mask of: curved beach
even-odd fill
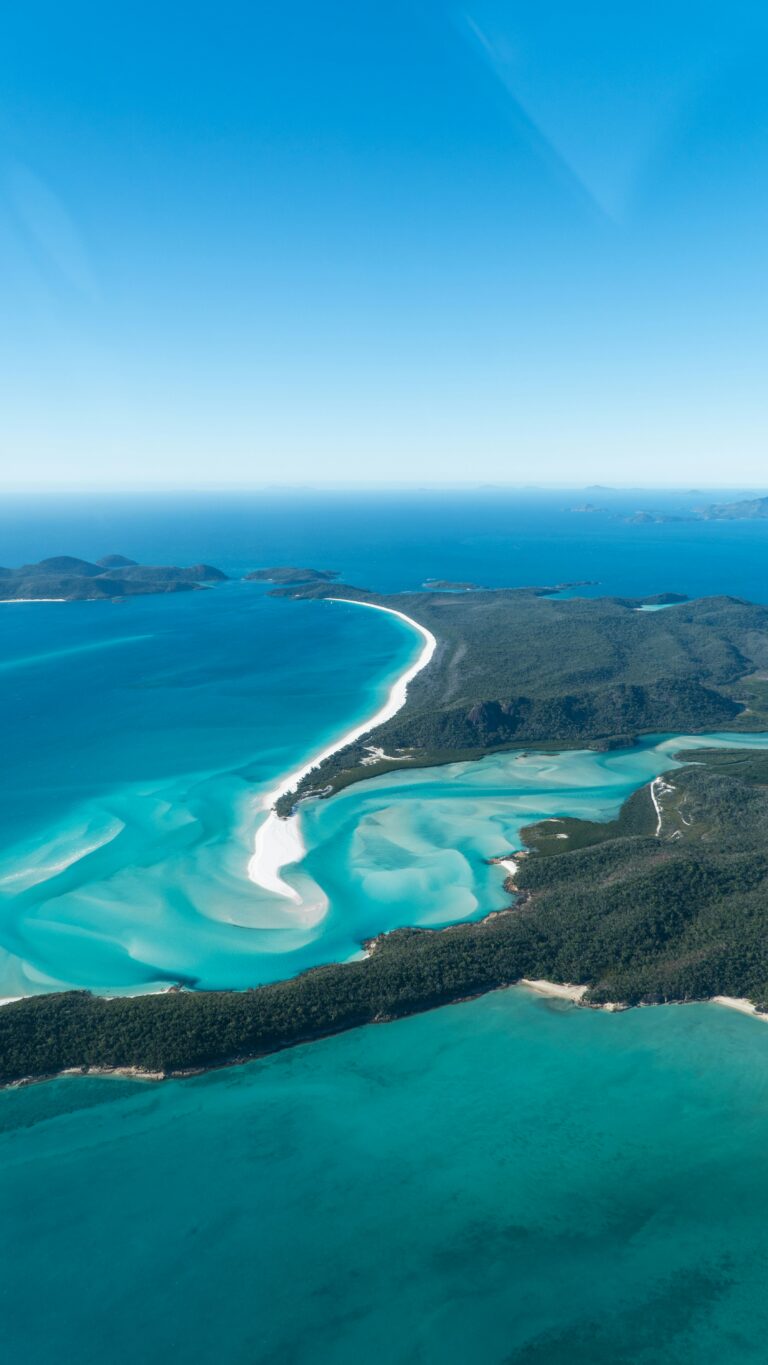
[[[395,715],[405,703],[409,684],[430,662],[437,644],[435,636],[425,627],[405,614],[394,609],[356,599],[328,598],[324,600],[356,605],[383,612],[399,618],[423,637],[424,645],[416,661],[395,680],[385,703],[375,714],[351,729],[300,768],[284,777],[276,787],[264,795],[259,807],[268,813],[256,834],[253,853],[248,864],[248,877],[255,884],[270,892],[292,900],[298,905],[303,904],[300,894],[279,875],[283,868],[300,860],[305,852],[298,812],[287,818],[280,818],[273,808],[279,798],[291,792],[306,775],[334,754],[362,737]]]

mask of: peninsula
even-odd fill
[[[227,575],[208,564],[197,564],[189,567],[140,565],[136,561],[117,554],[109,554],[94,562],[66,555],[53,557],[16,568],[0,568],[0,601],[63,601],[125,598],[130,596],[199,590],[209,584],[226,580]]]
[[[628,744],[643,733],[768,728],[768,612],[768,608],[727,596],[688,601],[679,594],[665,593],[645,598],[555,598],[552,589],[510,589],[465,593],[429,592],[377,595],[351,586],[320,584],[273,590],[276,596],[345,600],[397,610],[436,638],[437,646],[427,666],[413,679],[399,712],[317,764],[275,804],[279,814],[288,815],[298,799],[311,795],[328,795],[346,785],[401,766],[424,766],[478,758],[491,752],[525,745],[610,748]],[[666,606],[664,611],[639,611],[639,607]]]

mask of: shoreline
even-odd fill
[[[553,982],[546,979],[521,978],[516,981],[497,985],[435,1004],[393,1015],[385,1016],[349,1027],[332,1027],[251,1053],[230,1057],[225,1060],[165,1071],[132,1065],[96,1065],[70,1066],[56,1072],[26,1076],[0,1083],[0,1091],[14,1090],[69,1077],[108,1077],[155,1083],[174,1080],[181,1081],[254,1062],[300,1046],[305,1046],[333,1038],[360,1028],[380,1026],[463,1004],[502,991],[521,989],[547,999],[560,1000],[576,1009],[584,1009],[606,1014],[624,1013],[633,1009],[652,1009],[692,1005],[716,1005],[768,1023],[768,1013],[760,1011],[747,998],[716,996],[695,1000],[673,1000],[656,1003],[641,1002],[635,1006],[620,1001],[592,1004],[582,1000],[590,986]],[[375,948],[376,939],[367,944],[369,949]]]
[[[279,817],[273,808],[278,800],[292,791],[302,779],[331,756],[379,726],[396,714],[406,702],[408,684],[429,664],[437,645],[436,637],[424,626],[396,609],[354,599],[330,597],[323,600],[361,606],[395,616],[413,628],[425,641],[418,657],[391,685],[387,699],[374,715],[353,727],[298,769],[282,778],[278,785],[262,797],[259,809],[268,813],[255,835],[254,850],[248,863],[247,874],[251,882],[272,893],[291,900],[299,907],[303,904],[301,895],[280,876],[282,869],[301,860],[305,851],[298,812],[286,818]],[[315,903],[304,911],[313,921],[325,912],[325,905]]]
[[[746,998],[725,996],[719,995],[710,998],[709,1002],[758,1019],[764,1022],[768,1022],[768,1013],[759,1010],[751,1001]]]

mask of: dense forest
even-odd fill
[[[725,994],[749,997],[762,1006],[768,1003],[768,788],[768,756],[717,752],[701,751],[692,765],[673,771],[656,789],[662,812],[661,833],[655,837],[656,816],[647,788],[630,798],[617,820],[604,825],[569,820],[558,826],[569,838],[543,847],[545,825],[533,826],[525,833],[531,852],[520,860],[515,904],[483,921],[436,930],[402,930],[380,937],[364,960],[314,969],[294,979],[244,992],[183,992],[108,1001],[76,991],[24,1000],[0,1009],[0,1078],[6,1082],[77,1067],[137,1067],[148,1071],[177,1072],[253,1056],[340,1030],[423,1010],[529,977],[588,984],[587,1003],[689,1000]]]
[[[342,596],[396,608],[433,631],[439,643],[431,663],[410,685],[406,705],[390,721],[332,757],[301,783],[297,795],[333,791],[344,785],[411,762],[420,766],[480,757],[489,751],[535,744],[612,746],[631,742],[637,735],[662,731],[696,732],[708,729],[768,727],[768,684],[758,676],[768,668],[768,608],[725,596],[680,602],[661,612],[637,609],[676,596],[668,593],[654,599],[556,598],[541,588],[457,593],[427,592],[382,596],[344,585],[315,584],[298,590],[276,589],[276,595],[309,597]],[[379,746],[390,758],[371,762],[367,745]],[[297,797],[288,794],[278,805],[279,814],[288,814]]]

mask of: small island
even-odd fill
[[[629,525],[642,525],[697,522],[706,521],[761,520],[768,519],[768,497],[764,496],[750,499],[743,499],[732,502],[695,507],[688,513],[672,513],[651,509],[641,508],[630,514],[609,511],[590,503],[570,507],[571,513],[588,514],[601,514]]]
[[[278,566],[258,569],[244,575],[244,581],[256,581],[285,586],[315,583],[330,582],[339,577],[338,572],[329,570],[319,570],[311,568],[303,568],[295,566]]]
[[[226,581],[228,575],[210,565],[198,564],[186,567],[142,565],[120,554],[109,554],[93,562],[68,555],[52,557],[16,568],[0,568],[0,602],[37,601],[118,600],[131,596],[200,590],[212,583]]]
[[[425,580],[423,585],[426,590],[431,591],[472,591],[481,590],[481,586],[471,581],[458,581],[442,579],[430,579]]]
[[[699,514],[700,518],[706,520],[757,520],[768,519],[768,497],[752,498],[724,504],[715,504],[701,510]]]

